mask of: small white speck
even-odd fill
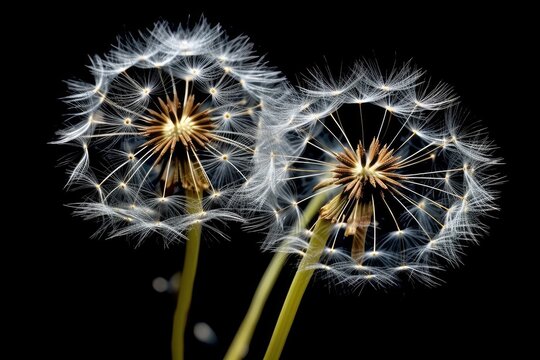
[[[169,286],[168,281],[162,277],[156,277],[152,282],[152,286],[154,290],[160,293],[162,293],[168,290]]]
[[[217,343],[217,337],[214,331],[208,324],[203,322],[199,322],[194,325],[193,332],[195,337],[201,342],[207,344],[212,345]]]

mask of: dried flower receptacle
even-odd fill
[[[399,157],[393,156],[393,150],[389,150],[386,145],[381,148],[378,138],[374,138],[367,152],[360,141],[354,153],[350,148],[345,148],[342,152],[333,154],[337,164],[329,171],[331,177],[323,180],[313,188],[314,191],[328,187],[343,186],[342,190],[320,209],[320,215],[322,219],[330,220],[333,224],[340,223],[346,223],[345,236],[353,236],[351,253],[352,257],[361,263],[362,256],[365,252],[365,241],[367,230],[372,222],[372,218],[374,211],[373,196],[385,197],[384,191],[400,185],[399,181],[402,177],[399,173],[401,163]]]
[[[189,82],[185,83],[185,104],[180,103],[175,89],[172,101],[167,95],[166,102],[159,98],[160,112],[149,108],[148,113],[152,118],[144,121],[145,125],[139,126],[139,132],[149,139],[141,146],[151,148],[156,157],[155,164],[161,162],[164,158],[168,158],[166,166],[162,166],[163,172],[161,179],[163,183],[163,196],[170,189],[177,185],[190,191],[200,192],[210,187],[210,181],[201,164],[196,153],[198,148],[204,148],[214,137],[212,132],[216,127],[212,122],[210,116],[211,110],[200,110],[201,103],[194,104],[195,95],[188,95]]]

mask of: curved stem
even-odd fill
[[[183,269],[180,279],[178,296],[176,309],[174,315],[172,337],[172,356],[173,360],[183,360],[185,348],[184,344],[185,330],[190,306],[197,267],[200,244],[201,232],[202,228],[200,223],[195,223],[188,229]],[[191,191],[187,191],[187,212],[191,214],[199,213],[202,209],[201,195],[197,192]]]
[[[241,359],[247,354],[250,342],[256,326],[267,299],[287,259],[287,253],[277,252],[273,257],[263,276],[260,281],[252,300],[249,309],[223,360],[237,360]]]
[[[315,264],[319,259],[323,251],[332,229],[332,225],[330,221],[319,218],[316,224],[307,250],[301,262],[289,289],[287,296],[283,305],[271,339],[265,355],[264,360],[278,360],[281,354],[304,293],[315,269],[309,267]]]
[[[261,314],[270,293],[287,259],[287,254],[278,249],[264,273],[255,292],[249,308],[223,360],[240,360],[247,354],[252,337]],[[295,229],[302,229],[306,227],[319,210],[328,195],[321,194],[311,199],[304,212]]]

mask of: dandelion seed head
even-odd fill
[[[260,146],[258,158],[262,163],[253,177],[271,176],[283,186],[268,187],[285,215],[276,220],[275,226],[281,231],[271,231],[263,246],[268,249],[302,255],[308,247],[315,221],[325,221],[334,225],[320,259],[312,268],[329,281],[357,289],[369,284],[377,287],[394,285],[403,280],[417,280],[429,286],[438,284],[437,275],[446,264],[457,265],[466,246],[477,241],[485,232],[484,214],[497,209],[497,185],[502,180],[495,170],[500,161],[494,154],[496,147],[486,136],[486,131],[478,124],[468,125],[469,115],[456,104],[457,97],[447,84],[431,84],[424,72],[408,63],[385,72],[374,62],[360,61],[338,78],[332,76],[328,70],[312,70],[305,78],[300,91],[287,94],[289,100],[268,110],[278,120],[263,129],[286,142],[270,156],[264,152],[272,146]],[[304,219],[304,212],[314,198],[321,198],[322,204],[313,219]],[[297,193],[294,203],[290,201],[289,189]],[[298,223],[305,223],[304,228],[298,228]]]
[[[54,143],[76,143],[82,145],[82,158],[69,169],[69,185],[76,189],[93,188],[95,194],[74,205],[75,213],[89,219],[101,219],[110,237],[130,235],[143,239],[152,234],[160,234],[166,244],[184,240],[184,231],[194,223],[201,223],[220,237],[225,237],[211,222],[242,219],[239,215],[220,208],[235,189],[246,183],[250,175],[250,167],[260,122],[267,120],[260,115],[263,98],[274,96],[282,81],[281,74],[265,65],[253,51],[253,46],[245,36],[230,38],[219,25],[211,25],[203,18],[196,23],[175,27],[161,21],[147,31],[121,38],[111,51],[103,56],[92,56],[90,68],[95,79],[90,83],[72,81],[68,83],[71,92],[64,100],[74,111],[64,129],[58,131],[59,139]],[[203,196],[204,212],[187,214],[189,192]]]

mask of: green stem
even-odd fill
[[[320,258],[332,229],[332,225],[330,221],[319,218],[315,226],[307,251],[301,262],[289,289],[287,296],[283,305],[270,342],[265,355],[264,360],[278,360],[281,354],[296,314],[304,293],[315,269],[310,269],[310,266],[315,264]]]
[[[185,348],[184,344],[185,330],[190,306],[197,267],[200,244],[201,232],[202,227],[200,223],[196,223],[191,226],[187,233],[187,239],[182,273],[180,279],[178,296],[176,309],[174,315],[172,337],[172,360],[183,360]],[[191,214],[198,213],[202,210],[201,195],[197,192],[191,191],[187,191],[187,212]]]
[[[247,354],[250,342],[254,332],[255,328],[268,297],[287,259],[287,253],[276,252],[262,277],[254,295],[248,311],[223,360],[237,360],[241,359]]]
[[[246,355],[256,326],[269,295],[287,259],[287,254],[278,250],[272,259],[259,283],[249,308],[223,360],[240,360]],[[297,225],[296,224],[295,229],[304,229],[318,212],[323,203],[326,199],[326,194],[319,194],[310,201]]]

